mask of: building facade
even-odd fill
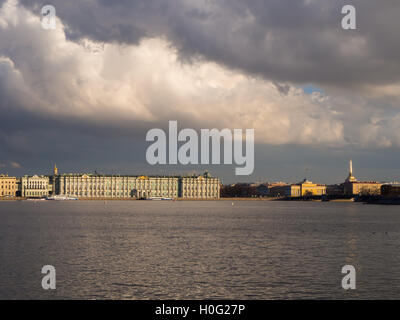
[[[0,175],[0,197],[15,197],[16,195],[17,188],[16,183],[17,180],[16,177],[10,177],[7,175]]]
[[[381,193],[381,188],[382,184],[374,181],[359,181],[347,182],[347,180],[344,184],[344,194],[347,195],[380,195]]]
[[[381,191],[382,183],[374,181],[359,181],[354,177],[353,173],[352,160],[350,160],[349,169],[349,174],[343,185],[344,195],[380,195]]]
[[[386,184],[381,186],[381,193],[383,196],[390,197],[399,197],[400,195],[400,184]]]
[[[327,195],[332,196],[340,197],[344,195],[343,184],[337,184],[333,185],[328,185],[327,188],[326,193],[327,191]]]
[[[212,177],[207,173],[201,176],[185,177],[157,176],[129,176],[109,175],[75,174],[53,175],[54,194],[70,196],[81,198],[134,198],[138,199],[157,198],[182,198],[205,199],[219,198],[220,192],[220,180]]]
[[[55,180],[55,194],[61,195],[74,196],[80,198],[140,198],[163,197],[174,198],[178,197],[178,178],[174,177],[158,177],[136,176],[99,175],[83,174],[65,174],[57,176]]]
[[[274,186],[269,188],[269,195],[273,197],[300,197],[301,193],[301,189],[299,185],[292,184],[288,184],[286,185],[280,185]]]
[[[300,192],[301,196],[321,196],[326,195],[326,186],[324,185],[316,184],[306,179],[304,179],[301,183],[297,184],[300,186]]]
[[[296,184],[277,185],[269,187],[269,195],[275,197],[293,197],[314,196],[321,196],[326,195],[326,186],[324,185],[316,184],[305,179],[301,182]]]
[[[21,192],[21,197],[31,197],[38,198],[50,196],[48,195],[52,193],[52,187],[50,183],[50,177],[41,175],[41,176],[36,175],[32,176],[27,176],[27,175],[21,178],[21,186],[20,184]]]
[[[183,177],[179,177],[180,191],[180,197],[186,199],[220,199],[220,180],[211,176],[207,171],[204,175],[197,176]]]

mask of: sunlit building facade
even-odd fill
[[[205,175],[189,177],[159,176],[133,176],[111,175],[85,174],[70,174],[54,175],[54,188],[55,194],[59,195],[74,196],[80,198],[119,198],[124,199],[134,198],[138,199],[157,198],[182,198],[205,199],[219,198],[220,187],[220,183],[219,179],[211,177],[207,172]]]
[[[197,176],[183,177],[179,178],[181,191],[180,196],[185,199],[218,199],[220,196],[220,179],[212,177],[208,172],[203,175]]]
[[[343,185],[344,195],[380,195],[381,191],[382,183],[374,181],[359,181],[354,177],[353,172],[352,160],[350,160],[349,167],[349,174]]]
[[[16,177],[11,177],[7,175],[0,175],[0,197],[15,197],[16,193]]]
[[[174,177],[157,177],[135,176],[102,175],[80,174],[64,174],[57,177],[55,185],[55,192],[60,195],[75,196],[81,198],[138,198],[163,197],[174,198],[178,197],[178,178]]]
[[[36,175],[32,176],[26,176],[21,177],[21,186],[20,184],[21,192],[21,196],[24,197],[36,197],[34,198],[46,197],[52,192],[52,188],[50,184],[50,177],[42,175],[40,176]]]
[[[301,182],[296,184],[276,185],[270,187],[269,191],[269,195],[275,197],[291,197],[314,196],[322,196],[326,194],[326,186],[314,183],[306,179]]]
[[[297,184],[300,186],[300,192],[301,196],[321,196],[326,195],[326,185],[317,184],[310,181],[306,179],[304,179],[301,183]]]

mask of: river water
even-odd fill
[[[1,201],[0,206],[0,299],[355,299],[400,299],[400,208],[396,206],[379,206],[347,203],[245,201],[158,201],[45,201],[36,203],[25,201]],[[45,264],[56,267],[56,290],[43,290],[41,284],[42,277],[41,270]],[[343,265],[353,265],[356,270],[356,289],[345,291],[340,284],[344,276],[341,272]]]

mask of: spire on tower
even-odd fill
[[[352,159],[350,159],[349,166],[349,175],[352,176],[353,176],[353,170],[352,163]]]
[[[353,170],[352,159],[350,159],[349,164],[349,175],[347,179],[345,180],[352,182],[353,182],[357,181],[355,177],[353,175]]]
[[[53,172],[55,174],[53,175],[58,175],[58,169],[55,163],[54,168]]]

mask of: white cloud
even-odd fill
[[[15,105],[10,107],[23,108],[35,113],[84,122],[88,125],[120,127],[127,124],[133,126],[145,122],[149,128],[167,124],[168,120],[181,120],[182,125],[187,123],[203,128],[217,127],[240,128],[255,128],[256,142],[276,144],[293,144],[335,146],[351,145],[385,147],[400,144],[399,125],[399,113],[387,115],[376,108],[366,98],[348,95],[339,98],[328,94],[315,93],[311,95],[305,94],[302,90],[290,85],[287,94],[283,94],[272,81],[250,76],[212,62],[200,61],[185,64],[179,58],[177,52],[169,42],[161,38],[144,39],[137,45],[102,44],[87,40],[77,43],[66,40],[62,22],[57,20],[57,30],[42,30],[39,18],[23,8],[19,8],[16,1],[10,0],[0,9],[0,74]],[[399,98],[400,94],[392,86],[375,92],[380,99],[387,92]]]

